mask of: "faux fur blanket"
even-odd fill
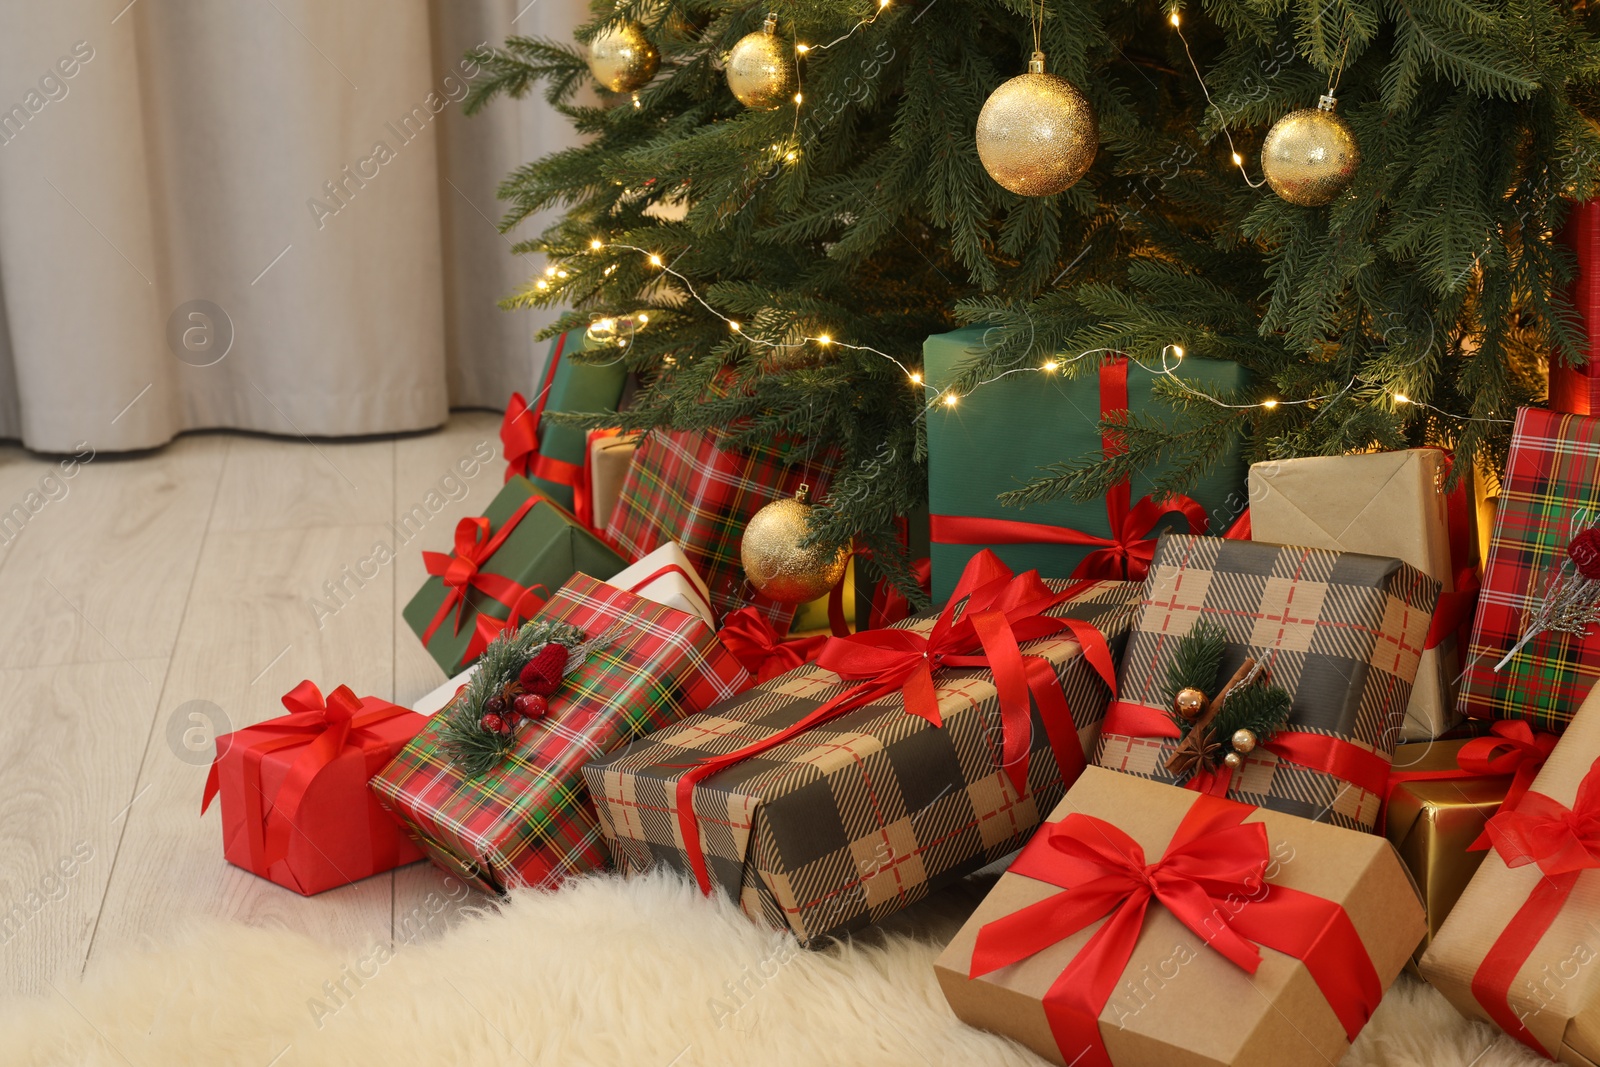
[[[477,908],[441,936],[415,937],[344,954],[289,932],[232,925],[204,926],[179,942],[105,960],[79,980],[59,980],[48,996],[0,1006],[0,1063],[7,1065],[225,1065],[287,1067],[312,1064],[631,1065],[682,1067],[693,1065],[940,1065],[1036,1067],[1041,1061],[1008,1040],[968,1028],[954,1018],[938,989],[930,963],[990,883],[976,878],[921,905],[871,935],[821,951],[802,951],[791,938],[758,928],[724,900],[708,900],[674,877],[655,876],[627,881],[612,877],[583,878],[557,893],[525,892],[500,908]],[[1540,1063],[1490,1027],[1465,1021],[1435,992],[1413,979],[1401,979],[1346,1061],[1346,1066],[1509,1067]]]

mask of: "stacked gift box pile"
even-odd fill
[[[508,480],[482,516],[463,520],[403,614],[448,679],[412,709],[304,683],[284,699],[290,714],[221,738],[206,798],[221,794],[227,860],[306,895],[425,857],[495,894],[592,872],[669,869],[812,947],[848,936],[997,861],[1013,858],[934,966],[952,1011],[1060,1063],[1336,1063],[1404,968],[1416,970],[1459,1006],[1565,1063],[1600,1063],[1600,993],[1588,923],[1600,894],[1600,639],[1584,620],[1600,612],[1600,416],[1530,407],[1518,413],[1508,465],[1491,478],[1435,448],[1246,464],[1239,439],[1183,495],[1156,491],[1167,470],[1140,469],[1091,504],[1062,499],[1021,513],[995,499],[1064,451],[1113,453],[1122,414],[1179,419],[1158,385],[1169,374],[1210,393],[1247,387],[1241,367],[1197,358],[1160,372],[1119,357],[1049,387],[997,381],[960,407],[928,412],[931,612],[911,617],[881,589],[853,632],[834,606],[831,632],[788,636],[795,605],[757,597],[739,566],[739,535],[754,512],[805,485],[825,495],[830,471],[800,448],[732,449],[718,433],[578,431],[548,413],[605,414],[625,392],[621,373],[558,350],[534,404],[515,398],[503,426]],[[952,378],[980,334],[963,331],[928,339],[924,361],[930,384]]]

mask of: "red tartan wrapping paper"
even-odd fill
[[[1459,700],[1463,714],[1490,719],[1522,718],[1541,729],[1559,732],[1600,678],[1600,636],[1592,625],[1584,636],[1546,632],[1532,639],[1498,671],[1496,666],[1519,641],[1525,620],[1564,560],[1571,538],[1600,518],[1600,419],[1524,407],[1518,413],[1498,502]]]
[[[1073,636],[1066,632],[1023,642],[1022,653],[1042,658],[1065,694],[1072,725],[1051,735],[1036,703],[1030,712],[1026,788],[1019,794],[1001,765],[1002,717],[994,676],[989,670],[943,668],[934,675],[942,728],[907,713],[901,692],[890,693],[712,776],[694,787],[693,802],[712,883],[739,901],[749,916],[812,943],[868,926],[1019,847],[1061,796],[1084,756],[1091,750],[1110,694]],[[820,667],[808,663],[584,769],[609,845],[621,868],[632,873],[658,866],[690,871],[675,798],[678,781],[693,763],[773,736],[854,685]],[[1052,591],[1076,587],[1075,595],[1045,614],[1085,621],[1101,632],[1114,656],[1126,632],[1139,590],[1134,583],[1051,581]],[[929,633],[933,617],[905,621],[888,629]]]
[[[367,789],[367,783],[426,724],[427,717],[399,708],[400,713],[352,731],[336,757],[313,776],[294,810],[273,810],[273,802],[295,764],[318,735],[304,732],[294,744],[278,747],[286,738],[278,725],[295,716],[280,717],[218,737],[214,770],[221,806],[225,860],[307,897],[421,859],[422,855]],[[269,819],[286,818],[291,825],[285,857],[269,864],[258,862],[260,837],[253,847],[247,813],[254,808],[264,813],[263,834]],[[251,761],[259,760],[259,808],[246,797]],[[397,707],[372,696],[360,700],[363,713]]]
[[[1257,747],[1231,776],[1224,768],[1208,781],[1192,778],[1184,784],[1212,789],[1245,803],[1356,829],[1373,830],[1387,784],[1389,758],[1400,732],[1441,584],[1400,560],[1375,556],[1185,535],[1163,535],[1156,549],[1138,614],[1118,673],[1119,699],[1108,714],[1096,764],[1168,782],[1179,782],[1165,767],[1178,742],[1169,718],[1167,675],[1175,643],[1201,619],[1216,621],[1227,631],[1228,647],[1218,682],[1230,676],[1248,654],[1264,664],[1270,680],[1288,690],[1293,701],[1288,724],[1273,740]]]
[[[606,538],[629,559],[636,559],[669,541],[678,541],[707,584],[719,619],[746,605],[757,608],[781,633],[787,631],[796,607],[762,598],[746,580],[740,559],[740,543],[746,523],[760,508],[807,485],[813,502],[822,498],[832,478],[831,465],[825,459],[796,463],[787,459],[787,449],[779,444],[736,451],[719,448],[720,435],[685,431],[651,431],[640,440],[606,531]]]
[[[563,586],[535,618],[576,624],[590,637],[616,629],[552,695],[548,717],[523,726],[514,753],[502,766],[476,779],[465,778],[440,748],[437,723],[430,722],[371,783],[373,789],[435,861],[493,893],[523,885],[552,886],[571,875],[605,866],[609,860],[581,772],[583,765],[636,738],[742,692],[753,680],[700,619],[580,574]]]

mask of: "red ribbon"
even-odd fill
[[[492,533],[489,519],[482,517],[469,517],[459,520],[455,534],[455,549],[451,555],[428,551],[421,553],[428,575],[441,578],[447,588],[446,596],[422,635],[425,646],[451,610],[455,609],[456,615],[453,632],[459,632],[468,588],[475,588],[510,608],[526,593],[525,588],[508,578],[479,570],[481,566],[496,552],[519,523],[544,498],[535,496],[527,498],[498,530]]]
[[[784,639],[773,626],[768,618],[752,607],[744,607],[730,614],[718,634],[719,640],[759,682],[765,682],[816,659],[829,639],[825,634],[802,638]]]
[[[1062,887],[1064,891],[981,927],[968,973],[975,978],[1027,958],[1105,919],[1044,994],[1043,1007],[1064,1061],[1083,1067],[1112,1067],[1100,1032],[1099,1019],[1122,977],[1138,941],[1151,900],[1159,902],[1218,953],[1253,976],[1257,971],[1263,946],[1302,960],[1352,1041],[1376,1009],[1384,989],[1350,917],[1338,903],[1265,881],[1271,854],[1264,824],[1243,822],[1256,808],[1201,795],[1186,813],[1160,860],[1149,864],[1140,843],[1108,821],[1077,812],[1044,827],[1012,864],[1010,872]]]
[[[1565,904],[1582,871],[1600,867],[1600,760],[1595,761],[1579,786],[1574,804],[1570,809],[1545,794],[1527,790],[1516,808],[1505,807],[1488,822],[1487,832],[1495,849],[1510,868],[1535,863],[1544,874],[1485,956],[1472,980],[1473,995],[1497,1025],[1534,1051],[1550,1059],[1555,1056],[1535,1038],[1509,1003],[1509,993],[1518,973]]]
[[[504,480],[508,481],[514,475],[528,476],[534,473],[533,465],[540,448],[539,432],[542,416],[563,351],[566,338],[564,333],[557,338],[555,348],[547,365],[544,383],[536,399],[536,406],[530,411],[523,396],[518,392],[513,393],[503,418],[500,432],[507,468]]]
[[[475,617],[474,630],[462,658],[462,662],[471,662],[479,658],[491,642],[507,631],[513,631],[537,614],[549,600],[547,588],[540,583],[523,589],[511,603],[509,616],[503,620],[481,613]]]
[[[1032,570],[1017,577],[991,552],[983,549],[970,560],[951,599],[928,635],[900,629],[870,630],[828,639],[815,663],[856,684],[772,736],[726,754],[708,757],[687,769],[676,783],[676,804],[680,831],[691,867],[703,892],[711,892],[711,884],[692,801],[694,785],[725,769],[779,745],[849,711],[898,691],[906,711],[939,728],[942,724],[933,672],[943,667],[986,669],[993,672],[1002,722],[1002,768],[1019,796],[1025,792],[1031,730],[1029,695],[1035,700],[1063,780],[1073,781],[1085,762],[1067,701],[1050,664],[1041,657],[1022,655],[1018,644],[1066,630],[1081,645],[1085,659],[1115,693],[1115,668],[1106,638],[1092,625],[1081,620],[1051,617],[1043,614],[1081,591],[1077,585],[1053,594]],[[962,602],[966,606],[959,621],[953,616]]]
[[[1378,797],[1386,796],[1391,762],[1379,754],[1348,741],[1333,736],[1281,729],[1271,740],[1258,746],[1275,754],[1279,759],[1334,776]],[[1165,712],[1149,706],[1119,700],[1113,703],[1102,726],[1103,733],[1140,737],[1179,738],[1182,732]],[[1232,785],[1233,769],[1224,765],[1214,770],[1206,769],[1198,772],[1185,784],[1187,788],[1219,797],[1225,796]]]
[[[876,585],[869,608],[867,629],[880,629],[909,618],[911,614],[911,603],[892,582],[882,578]],[[931,597],[931,559],[924,557],[912,563],[912,573],[915,581],[924,594]]]
[[[1126,478],[1109,489],[1106,500],[1111,537],[1102,537],[1070,528],[1017,520],[966,516],[934,515],[930,518],[931,537],[936,543],[975,545],[1010,544],[1057,544],[1095,547],[1069,575],[1074,579],[1144,580],[1157,545],[1151,531],[1169,514],[1184,518],[1188,534],[1204,534],[1209,522],[1204,507],[1188,496],[1176,494],[1159,501],[1148,495],[1132,504],[1130,483]],[[1101,420],[1128,409],[1128,360],[1123,356],[1103,364],[1099,372]],[[1107,458],[1124,452],[1119,437],[1108,430],[1103,435],[1103,450]]]
[[[715,618],[714,614],[709,604],[700,591],[700,586],[697,578],[677,563],[670,563],[659,568],[646,577],[630,586],[628,591],[637,594],[662,577],[675,574],[683,578],[688,585],[690,594],[698,605],[703,609],[705,618]]]
[[[220,790],[219,765],[234,743],[243,742],[245,823],[252,869],[265,876],[268,868],[286,856],[302,802],[313,779],[348,747],[360,749],[380,761],[369,769],[375,775],[389,754],[386,740],[368,733],[366,727],[400,715],[414,714],[408,709],[373,698],[363,701],[342,684],[325,698],[314,683],[306,679],[281,698],[290,714],[249,727],[232,736],[228,745],[219,745],[219,753],[210,768],[202,801],[202,815]],[[262,796],[261,768],[264,757],[281,749],[304,746],[272,798]],[[369,837],[373,847],[380,849],[368,869],[379,870],[394,866],[397,859],[394,835],[380,824]]]

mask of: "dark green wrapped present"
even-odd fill
[[[1072,378],[1050,373],[1013,374],[978,388],[954,405],[934,404],[927,414],[934,603],[946,600],[969,559],[982,548],[992,548],[1015,572],[1036,568],[1043,577],[1143,580],[1158,531],[1223,533],[1244,513],[1247,503],[1242,441],[1236,441],[1202,479],[1183,496],[1160,501],[1153,498],[1154,481],[1165,465],[1147,468],[1104,500],[1081,503],[1062,498],[1024,508],[1003,507],[996,497],[1039,477],[1042,466],[1098,454],[1105,446],[1098,425],[1103,414],[1127,408],[1141,415],[1177,418],[1171,406],[1151,395],[1160,371],[1120,358]],[[924,346],[924,377],[931,388],[941,390],[955,378],[958,367],[982,350],[986,328],[973,327],[928,338]],[[1236,363],[1192,358],[1176,363],[1172,372],[1184,382],[1215,397],[1245,385],[1247,375]]]
[[[573,353],[584,350],[586,343],[582,334],[564,333],[552,341],[544,382],[531,408],[521,394],[513,394],[502,423],[501,436],[509,472],[527,477],[546,495],[569,511],[576,511],[577,497],[587,494],[586,478],[588,447],[585,429],[559,424],[544,416],[556,412],[582,413],[615,412],[626,383],[626,370],[620,355],[602,366],[573,359]]]
[[[547,599],[579,571],[604,582],[621,570],[627,563],[564,509],[520,476],[511,476],[482,516],[459,521],[452,553],[423,552],[429,578],[404,609],[403,616],[447,675],[453,676],[476,660],[486,645],[507,626],[520,624],[539,610]]]

